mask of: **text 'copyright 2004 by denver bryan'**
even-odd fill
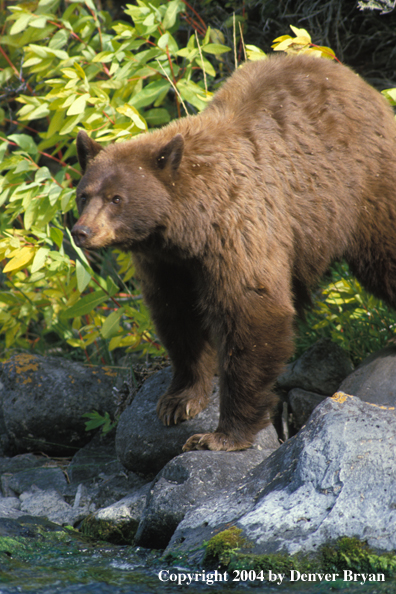
[[[270,570],[268,572],[251,570],[233,570],[232,572],[208,571],[195,572],[168,570],[162,570],[158,573],[158,577],[161,582],[167,582],[179,585],[188,585],[196,583],[203,583],[210,585],[226,582],[252,582],[256,581],[267,582],[279,585],[284,581],[297,582],[333,582],[340,580],[347,582],[357,582],[361,584],[368,582],[385,582],[385,575],[382,573],[356,573],[351,570],[345,570],[339,573],[303,573],[296,570],[292,570],[287,573],[277,573]]]

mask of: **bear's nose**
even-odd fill
[[[75,244],[79,247],[83,247],[84,245],[87,241],[92,233],[91,229],[88,227],[76,223],[72,229],[71,233],[73,237]]]

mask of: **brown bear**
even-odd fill
[[[351,70],[333,61],[302,56],[280,56],[244,65],[231,76],[202,113],[174,121],[165,127],[104,149],[81,131],[77,139],[78,156],[84,175],[76,191],[80,217],[72,231],[76,244],[87,249],[114,246],[131,251],[158,334],[170,354],[174,376],[169,390],[160,398],[157,409],[159,417],[167,426],[193,417],[206,406],[215,370],[220,378],[220,418],[217,430],[211,434],[193,435],[183,449],[239,450],[251,446],[256,433],[268,423],[275,400],[270,388],[293,351],[293,318],[309,300],[309,290],[334,260],[345,258],[366,288],[396,307],[396,130],[392,110],[383,97]]]

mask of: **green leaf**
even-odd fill
[[[76,269],[77,283],[78,289],[80,293],[84,293],[83,292],[91,280],[91,274],[81,262],[82,261],[78,260],[76,262]],[[83,314],[78,314],[81,315]]]
[[[68,227],[66,227],[66,231],[69,237],[72,246],[84,264],[85,263],[89,268],[89,264],[87,259],[84,253],[81,248],[78,247],[74,242],[74,240]]]
[[[202,47],[202,51],[211,54],[215,55],[219,55],[232,50],[231,49],[231,48],[222,44],[215,43],[211,43],[206,45]]]
[[[81,416],[90,419],[85,422],[86,431],[88,431],[102,427],[106,425],[111,422],[110,417],[107,411],[104,416],[95,410],[90,413],[85,413]]]
[[[166,30],[171,28],[175,25],[177,18],[179,12],[184,9],[184,4],[179,0],[173,0],[168,3],[166,12],[162,22],[163,29]]]
[[[160,126],[165,124],[169,122],[171,118],[169,113],[166,109],[162,108],[155,108],[144,112],[145,120],[152,126]]]
[[[35,109],[34,109],[24,116],[19,118],[22,121],[30,121],[36,119],[40,119],[47,116],[49,113],[49,109],[47,104],[46,103],[42,103],[42,104]]]
[[[110,276],[108,276],[106,282],[106,289],[108,293],[110,296],[114,296],[118,291],[118,287]]]
[[[39,17],[37,17],[30,20],[29,25],[31,27],[40,29],[44,28],[47,22],[47,17],[43,16]]]
[[[76,303],[61,313],[61,319],[67,319],[85,315],[92,312],[93,310],[108,299],[107,294],[103,290],[99,289],[83,297]]]
[[[248,43],[245,47],[248,61],[256,61],[260,60],[268,58],[267,57],[267,55],[258,47],[254,45],[250,45]]]
[[[59,135],[62,136],[70,134],[81,120],[83,119],[84,115],[84,113],[80,113],[80,114],[69,117],[67,117],[64,124],[59,132]]]
[[[40,247],[36,253],[34,257],[33,262],[31,268],[31,272],[32,274],[36,272],[41,269],[44,265],[46,261],[47,257],[50,252],[49,248]]]
[[[212,95],[211,93],[206,97],[205,92],[201,87],[192,81],[186,81],[182,79],[177,86],[181,94],[182,98],[190,103],[200,111],[206,107],[207,103],[206,99],[209,100]]]
[[[206,58],[200,56],[195,58],[195,64],[199,66],[202,69],[208,74],[211,76],[215,77],[216,76],[216,72],[213,66],[212,65]]]
[[[7,137],[9,140],[13,141],[25,151],[32,155],[37,155],[38,151],[37,147],[32,137],[25,134],[13,134]]]
[[[12,26],[10,30],[10,35],[15,35],[23,31],[28,25],[30,21],[34,18],[32,14],[24,12],[16,20]]]
[[[112,312],[106,319],[100,331],[103,338],[107,339],[111,338],[116,335],[119,329],[119,321],[123,314],[124,310],[125,309],[121,308],[116,311]]]
[[[50,236],[59,249],[61,248],[63,241],[63,232],[59,229],[55,227],[51,227],[50,232]]]
[[[150,83],[139,93],[129,101],[129,104],[134,106],[137,109],[152,104],[155,100],[163,91],[167,91],[170,87],[170,84],[167,80],[161,79]]]
[[[131,119],[138,128],[145,131],[147,127],[145,122],[136,108],[128,104],[124,104],[123,106],[117,108],[116,111],[121,114]]]
[[[46,167],[40,167],[36,173],[35,177],[35,181],[37,182],[41,182],[51,178],[51,174],[48,168]]]
[[[73,102],[69,108],[66,115],[71,116],[83,113],[85,109],[87,100],[87,99],[91,98],[89,94],[85,93],[85,94],[78,96],[77,97]]]

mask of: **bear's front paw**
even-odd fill
[[[184,452],[195,450],[229,451],[237,451],[246,449],[251,447],[252,443],[246,440],[238,440],[224,433],[214,432],[216,433],[196,434],[189,438],[183,447]]]
[[[157,405],[157,414],[160,420],[167,426],[180,423],[181,422],[193,418],[207,406],[208,402],[208,398],[204,396],[197,396],[192,389],[188,389],[181,392],[170,394],[166,393],[162,396],[160,398]]]

